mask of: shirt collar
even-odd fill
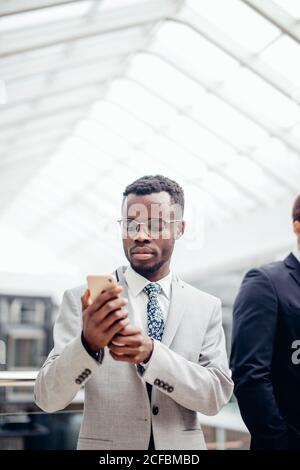
[[[125,279],[130,290],[135,297],[142,292],[145,286],[152,282],[150,281],[138,273],[129,265],[124,273]],[[169,299],[171,291],[172,271],[170,270],[168,274],[156,282],[161,286],[163,294]]]
[[[300,261],[300,251],[297,246],[293,251],[293,254],[298,261],[299,263]]]

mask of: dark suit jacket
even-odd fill
[[[300,317],[300,264],[291,253],[284,261],[272,263],[247,272],[234,305],[232,345],[230,364],[235,384],[235,392],[243,419],[251,434],[251,449],[300,449],[300,362]]]

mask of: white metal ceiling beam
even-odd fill
[[[10,0],[8,1],[4,1],[0,2],[0,17],[2,17],[10,15],[21,14],[29,12],[43,9],[51,7],[61,6],[73,3],[74,4],[82,0],[60,0],[62,1],[54,0]]]
[[[105,52],[97,46],[80,48],[76,47],[74,54],[74,50],[70,51],[67,55],[61,53],[61,59],[57,53],[58,58],[57,62],[53,64],[50,57],[46,55],[42,59],[39,57],[31,60],[27,59],[22,60],[23,54],[20,55],[20,60],[14,60],[10,65],[5,59],[2,60],[1,71],[1,78],[6,81],[14,80],[14,82],[26,80],[31,77],[35,77],[39,75],[52,74],[68,69],[72,69],[93,63],[99,64],[100,62],[104,64],[109,60],[122,60],[130,54],[140,51],[143,43],[147,44],[145,38],[135,36],[135,42],[129,46],[121,36],[119,45],[112,44],[110,50]],[[7,64],[2,64],[5,60]],[[105,46],[107,50],[108,45]]]
[[[296,41],[300,42],[300,23],[293,18],[289,13],[281,8],[275,3],[271,0],[241,0],[247,5],[252,8],[281,30],[285,34],[289,36]],[[294,0],[296,2],[300,0]]]
[[[178,0],[166,0],[163,2],[157,0],[150,2],[142,3],[110,11],[104,11],[93,16],[93,21],[85,22],[79,19],[60,22],[62,28],[58,29],[59,21],[43,27],[30,28],[30,33],[27,38],[23,30],[17,30],[17,33],[5,33],[6,40],[0,46],[0,57],[5,57],[22,52],[26,52],[51,46],[71,43],[80,39],[132,28],[138,26],[147,26],[156,24],[158,21],[176,13],[182,2]]]
[[[241,65],[246,67],[254,73],[290,99],[292,90],[292,84],[287,82],[280,74],[266,63],[261,60],[257,54],[251,53],[231,38],[212,23],[199,15],[193,13],[188,7],[182,9],[179,16],[169,20],[187,27],[199,34],[223,51],[231,57],[238,61]]]

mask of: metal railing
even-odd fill
[[[17,387],[33,387],[38,373],[38,371],[0,371],[0,387],[12,387],[10,386]]]

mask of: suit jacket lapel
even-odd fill
[[[117,279],[119,285],[122,286],[123,290],[121,294],[121,297],[129,299],[128,290],[127,283],[126,283],[124,275],[126,268],[126,266],[120,266],[113,274]],[[134,313],[133,313],[131,305],[129,301],[126,307],[127,312],[128,310],[128,317],[129,319],[133,324],[134,320]]]
[[[290,274],[299,285],[300,285],[300,264],[293,254],[291,253],[285,260],[285,264],[288,268],[290,272]]]
[[[169,347],[175,335],[186,309],[186,305],[184,293],[184,285],[179,278],[175,275],[173,275],[172,284],[171,297],[171,301],[167,319],[164,329],[162,339],[162,343]]]

